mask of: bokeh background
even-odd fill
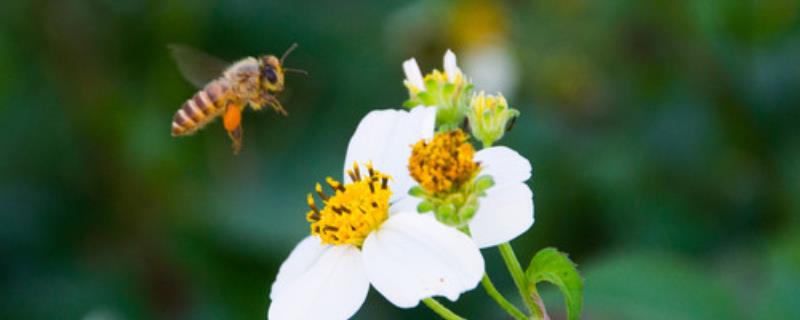
[[[305,196],[323,177],[340,174],[346,144],[360,118],[371,109],[397,107],[406,99],[401,62],[414,55],[424,70],[439,67],[446,48],[457,51],[463,69],[485,90],[502,91],[523,115],[502,143],[519,151],[533,162],[536,222],[532,230],[512,243],[523,262],[548,245],[569,253],[586,278],[584,319],[800,319],[800,45],[800,3],[794,0],[686,1],[436,1],[432,2],[324,1],[260,1],[10,0],[0,5],[0,319],[265,319],[269,289],[280,263],[307,232]],[[165,46],[170,43],[186,43],[230,60],[249,55],[283,52],[294,41],[301,45],[286,64],[309,71],[310,77],[291,75],[281,99],[291,114],[287,119],[269,111],[244,115],[244,152],[232,157],[227,135],[217,122],[191,138],[173,139],[169,133],[171,116],[194,89],[181,77]],[[356,319],[435,317],[428,309],[398,310],[373,291]],[[479,288],[449,306],[474,319],[502,319],[504,315]],[[490,273],[502,291],[519,300],[496,250],[484,250]],[[551,286],[542,287],[553,319],[565,317],[559,294]]]

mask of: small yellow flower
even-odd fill
[[[480,248],[490,247],[512,240],[530,228],[534,222],[534,208],[532,191],[525,182],[531,177],[531,166],[529,161],[513,150],[503,146],[489,147],[476,152],[470,143],[467,134],[457,128],[456,130],[436,133],[433,138],[421,140],[414,144],[407,167],[410,175],[419,184],[409,190],[409,194],[415,198],[417,211],[424,214],[430,214],[442,223],[463,231],[467,231]]]
[[[480,165],[473,160],[475,151],[472,145],[468,142],[469,138],[462,130],[458,129],[453,131],[437,133],[430,142],[423,140],[418,141],[413,147],[408,166],[411,176],[427,191],[433,194],[451,191],[458,188],[464,183],[472,180]]]

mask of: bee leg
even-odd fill
[[[272,107],[275,111],[283,115],[284,116],[288,116],[288,113],[283,107],[279,100],[273,96],[267,96],[267,101]]]
[[[241,149],[242,143],[242,129],[241,125],[232,130],[233,131],[228,131],[228,134],[232,141],[232,145],[233,153],[234,155],[238,155]]]
[[[238,154],[241,148],[242,142],[241,114],[241,109],[238,105],[234,104],[229,104],[226,109],[223,121],[226,130],[233,143],[233,150],[234,154]]]

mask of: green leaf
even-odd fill
[[[584,283],[573,262],[569,260],[566,254],[559,252],[554,248],[546,248],[539,251],[532,260],[526,272],[526,276],[528,280],[528,285],[534,289],[536,284],[543,281],[549,282],[557,286],[563,295],[567,309],[568,319],[578,319],[581,313],[583,302],[583,293]]]

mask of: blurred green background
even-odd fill
[[[280,263],[307,232],[305,196],[323,177],[340,174],[346,144],[360,118],[374,108],[396,108],[406,99],[401,62],[414,55],[425,71],[440,66],[445,49],[455,49],[463,69],[484,89],[502,91],[523,115],[503,143],[519,151],[533,163],[536,224],[513,244],[524,263],[539,249],[551,245],[571,254],[586,279],[584,319],[800,319],[800,62],[800,3],[792,0],[693,1],[438,1],[434,2],[320,1],[259,1],[11,0],[0,3],[0,223],[0,319],[264,319],[269,289]],[[169,135],[172,114],[195,90],[181,77],[165,46],[170,43],[186,43],[231,60],[248,55],[283,52],[293,41],[301,44],[286,64],[309,71],[310,77],[291,75],[281,99],[291,114],[286,119],[270,111],[244,114],[244,152],[232,157],[225,132],[217,122],[191,138],[175,139]],[[428,309],[396,310],[373,290],[356,318],[434,318]],[[504,313],[479,289],[466,294],[451,308],[474,319],[503,319]],[[496,250],[485,250],[487,268],[502,292],[517,296]],[[546,285],[545,297],[554,320],[565,317],[558,293]]]

